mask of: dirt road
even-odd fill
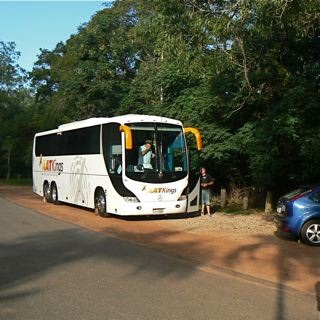
[[[133,241],[142,245],[154,248],[164,253],[176,256],[188,261],[198,268],[213,273],[222,272],[232,277],[239,277],[246,281],[258,281],[264,285],[276,288],[291,290],[297,290],[320,297],[320,248],[310,247],[291,240],[278,238],[275,234],[275,230],[272,221],[262,220],[258,228],[250,228],[250,220],[255,217],[246,217],[247,221],[245,228],[238,228],[233,218],[217,215],[210,218],[196,216],[183,219],[174,218],[146,219],[127,219],[116,217],[102,218],[94,215],[93,211],[67,205],[55,205],[42,202],[42,198],[32,193],[31,187],[14,187],[0,185],[0,196],[18,204],[54,218],[63,220],[110,236]]]

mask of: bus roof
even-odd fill
[[[183,126],[182,125],[181,121],[165,117],[150,115],[128,114],[125,115],[118,116],[112,117],[96,117],[90,118],[83,120],[76,121],[60,125],[57,129],[55,129],[39,133],[36,134],[38,135],[54,133],[86,127],[107,123],[114,122],[121,124],[152,122],[169,123]]]

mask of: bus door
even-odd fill
[[[186,133],[186,137],[187,145],[189,166],[188,167],[188,177],[189,175],[188,184],[188,212],[196,212],[199,210],[200,198],[200,154],[202,150],[202,141],[200,133],[197,129],[193,128],[184,128],[184,132]],[[191,135],[187,133],[193,133]]]

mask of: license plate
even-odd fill
[[[162,208],[155,208],[154,210],[153,208],[153,213],[158,214],[160,214],[164,212],[164,209]]]

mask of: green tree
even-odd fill
[[[14,174],[25,174],[27,165],[31,163],[26,158],[27,150],[31,144],[27,137],[26,132],[22,130],[28,125],[27,117],[21,115],[25,113],[25,107],[30,101],[29,91],[24,86],[26,78],[25,72],[17,63],[20,54],[15,49],[15,45],[13,42],[5,43],[0,40],[0,120],[1,124],[0,139],[1,158],[0,159],[0,176],[5,177],[8,179]]]
[[[221,183],[230,182],[243,185],[254,185],[264,189],[283,189],[295,184],[319,179],[320,173],[316,162],[319,137],[319,114],[316,109],[319,95],[319,3],[311,0],[301,1],[297,0],[285,1],[273,0],[237,1],[233,0],[205,1],[195,0],[173,1],[162,1],[122,0],[97,13],[88,24],[81,26],[77,34],[72,36],[65,44],[59,43],[53,51],[43,50],[32,73],[36,97],[34,122],[42,128],[89,116],[109,116],[126,113],[146,113],[179,118],[187,126],[197,126],[202,132],[205,146],[202,158]]]
[[[58,121],[63,122],[93,116],[112,116],[118,109],[121,100],[128,90],[129,85],[136,72],[135,62],[134,58],[136,51],[130,40],[130,30],[135,22],[129,5],[124,2],[118,2],[113,7],[102,10],[95,15],[89,23],[80,27],[78,33],[70,38],[65,45],[61,45],[51,52],[43,52],[33,71],[33,79],[38,83],[37,90],[37,96],[43,95],[48,100],[50,112],[58,116]]]
[[[251,2],[239,1],[226,3],[219,20],[215,21],[221,28],[215,39],[218,51],[214,53],[216,59],[221,61],[214,64],[215,69],[212,75],[212,89],[219,102],[223,123],[232,135],[225,143],[234,147],[233,159],[242,158],[240,168],[247,162],[247,182],[266,188],[281,189],[299,183],[319,179],[319,170],[312,165],[312,174],[307,168],[306,162],[311,163],[316,151],[315,141],[319,134],[318,116],[316,110],[316,100],[319,95],[319,57],[316,53],[319,49],[319,3],[312,1],[260,1]],[[311,134],[315,137],[307,139]]]

